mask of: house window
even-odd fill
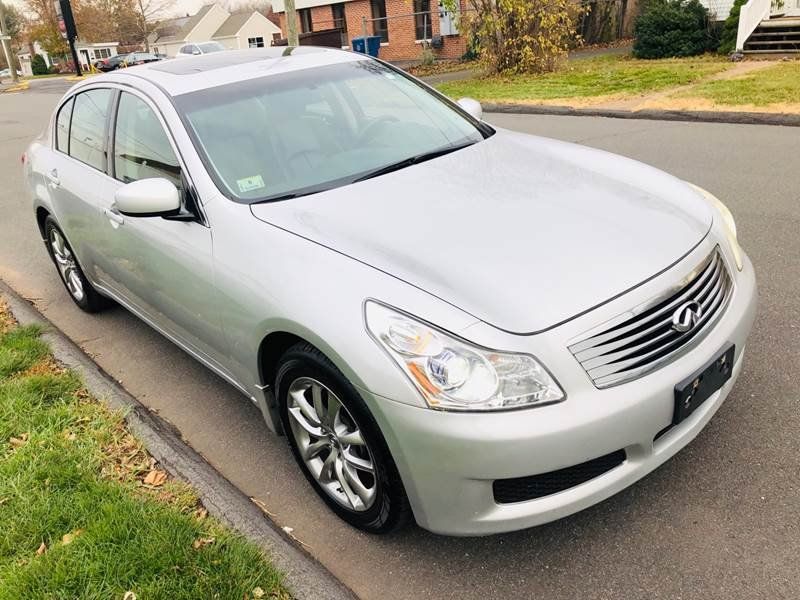
[[[101,59],[110,57],[110,50],[107,48],[102,48],[100,49],[95,49],[94,51],[94,55],[95,59]]]
[[[252,37],[248,38],[248,48],[264,48],[264,41],[263,37],[258,37]]]
[[[415,23],[415,40],[430,40],[432,37],[432,19],[430,9],[430,0],[414,0],[413,4]]]
[[[388,30],[388,25],[385,0],[370,0],[371,14],[373,21],[373,27],[374,35],[380,36],[383,43],[388,43],[389,39]]]
[[[338,30],[344,34],[347,32],[347,26],[345,14],[345,4],[343,3],[331,4],[333,27]]]
[[[313,31],[313,26],[311,10],[310,8],[305,8],[297,11],[299,15],[301,28],[301,33],[307,33]]]

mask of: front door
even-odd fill
[[[116,210],[112,194],[101,208],[102,218],[109,242],[103,258],[104,281],[120,296],[162,331],[176,338],[196,354],[227,375],[224,365],[227,348],[219,319],[217,294],[214,284],[211,229],[201,218],[189,221],[166,220],[160,217],[135,217],[122,215]],[[177,185],[186,203],[188,196],[184,176],[172,144],[154,107],[147,99],[133,93],[122,92],[119,97],[110,153],[111,171],[118,187],[145,178],[164,178]]]

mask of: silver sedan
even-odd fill
[[[344,520],[369,532],[387,532],[413,519],[425,529],[453,535],[480,535],[528,527],[557,519],[599,502],[654,470],[693,439],[725,401],[739,373],[756,308],[754,269],[738,244],[733,216],[712,194],[648,166],[593,149],[493,128],[483,121],[478,102],[450,100],[389,65],[354,53],[303,47],[225,52],[132,68],[80,82],[62,98],[46,130],[24,155],[24,173],[43,240],[74,303],[90,313],[118,302],[231,383],[260,408],[270,430],[285,435],[299,466],[319,496]]]

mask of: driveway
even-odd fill
[[[178,427],[187,441],[242,490],[263,501],[280,525],[290,526],[309,551],[363,598],[400,598],[796,598],[800,589],[800,416],[800,176],[796,128],[619,120],[579,117],[488,115],[488,120],[502,126],[579,142],[643,160],[707,188],[725,200],[737,218],[741,240],[758,269],[761,303],[740,383],[705,431],[677,457],[637,484],[594,508],[549,525],[512,534],[473,539],[439,537],[416,528],[388,537],[369,537],[339,522],[314,494],[295,465],[282,439],[268,434],[256,409],[235,391],[121,308],[92,318],[79,312],[68,299],[42,247],[19,176],[19,156],[30,138],[37,134],[58,98],[57,91],[32,88],[28,93],[0,95],[0,202],[0,277],[29,299],[137,397]]]

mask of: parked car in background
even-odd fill
[[[156,54],[147,52],[133,52],[125,56],[123,63],[126,66],[130,66],[139,65],[162,60],[160,56]]]
[[[381,534],[411,519],[439,534],[480,535],[519,529],[558,519],[596,504],[647,475],[693,440],[721,407],[741,371],[757,305],[754,267],[739,245],[733,215],[713,194],[652,167],[592,148],[496,128],[482,120],[481,106],[473,100],[452,101],[389,64],[355,53],[311,47],[233,50],[184,61],[167,61],[80,82],[60,100],[43,135],[23,155],[24,175],[38,229],[72,302],[91,313],[115,300],[212,369],[259,407],[271,431],[285,434],[300,469],[330,509],[355,527]],[[668,476],[692,469],[692,460],[683,460]]]
[[[12,77],[11,76],[11,72],[9,68],[5,68],[1,70],[0,71],[0,80],[4,79]],[[22,77],[22,73],[20,70],[16,70],[16,72],[18,77]]]
[[[189,44],[188,44],[181,47],[175,57],[183,57],[207,54],[227,50],[220,42],[213,41]]]
[[[118,54],[111,57],[99,60],[94,63],[95,68],[103,72],[109,72],[121,67],[128,54]]]

